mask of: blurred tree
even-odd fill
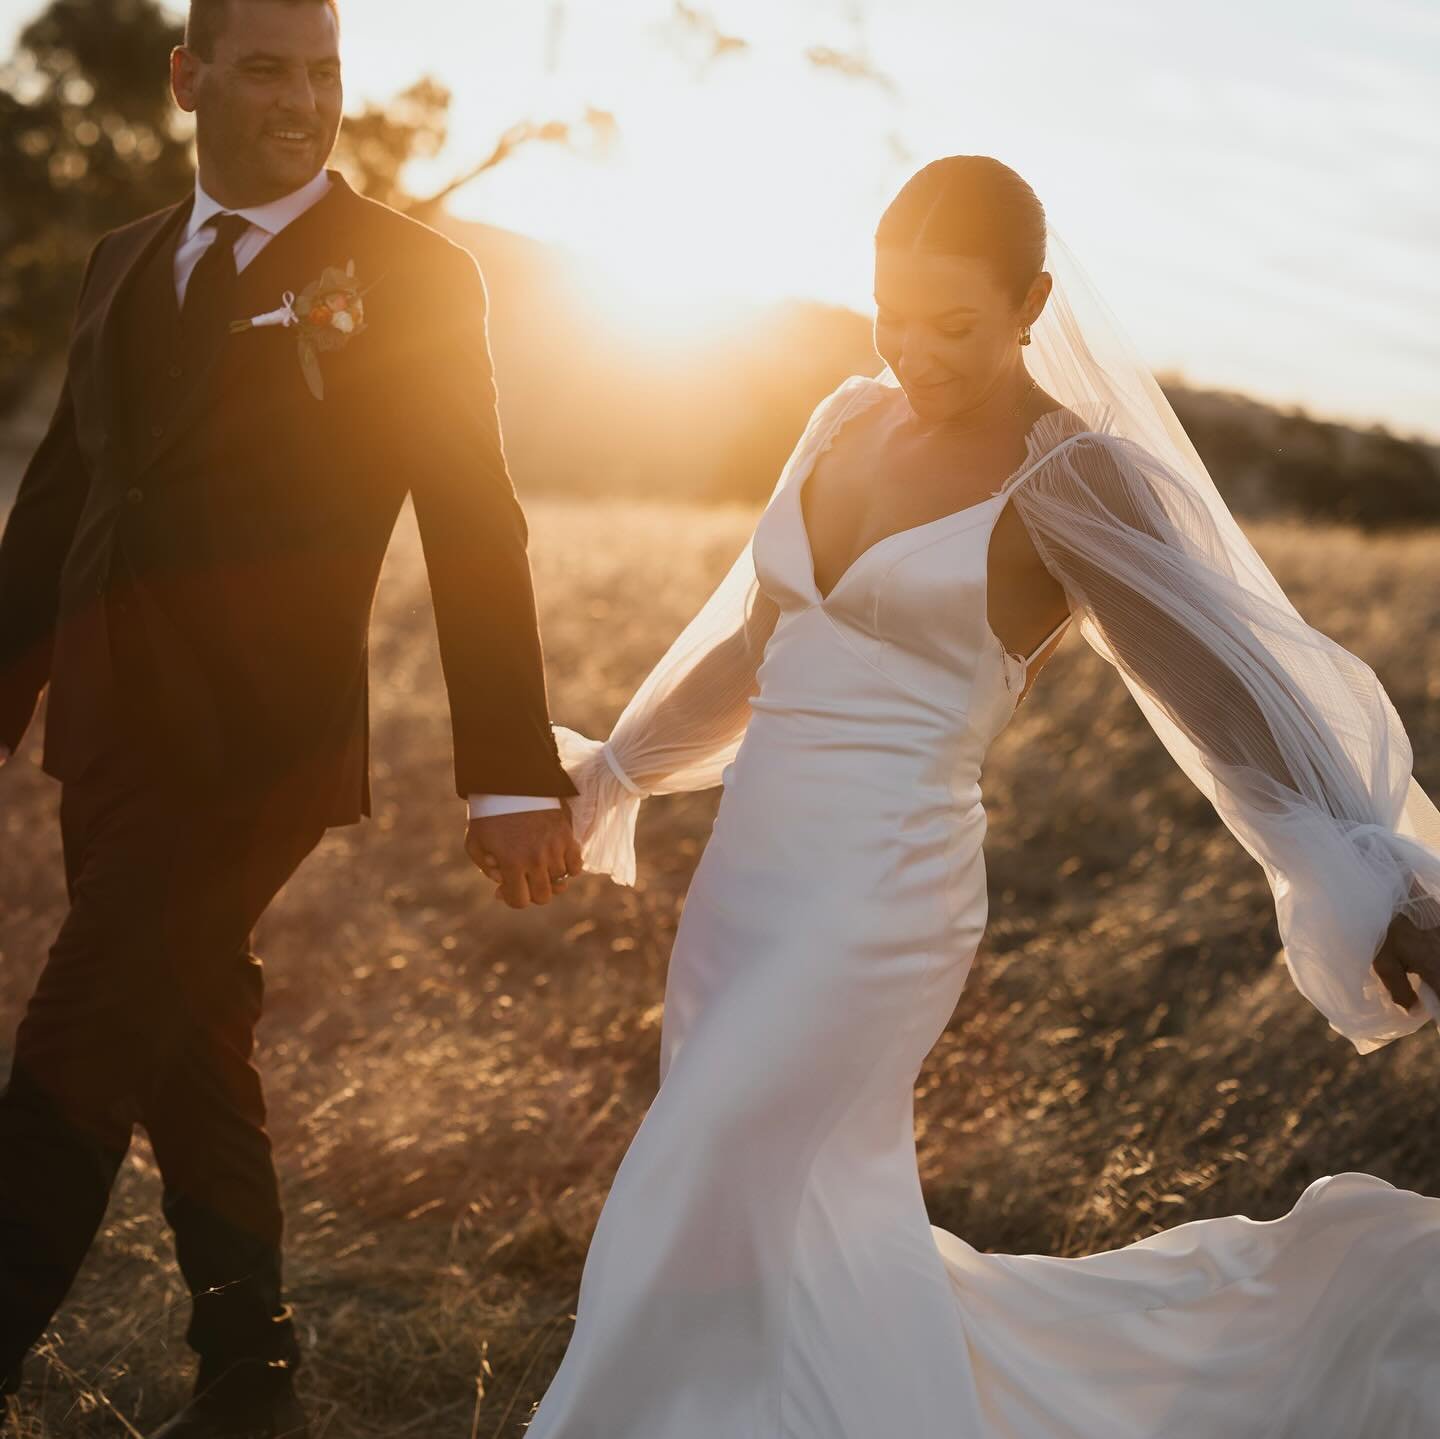
[[[411,201],[404,207],[419,220],[431,222],[453,194],[508,159],[522,146],[536,142],[558,144],[599,157],[612,147],[619,133],[616,119],[611,112],[588,107],[580,124],[559,120],[540,122],[522,121],[508,128],[485,158],[463,171],[439,190],[424,198]]]
[[[438,156],[448,137],[452,92],[434,77],[426,76],[385,104],[368,103],[360,113],[348,115],[342,127],[333,162],[362,194],[395,208],[406,209],[412,200],[402,183],[402,173],[411,160]]]
[[[184,33],[152,0],[55,0],[22,31],[17,55],[0,69],[0,414],[13,404],[45,361],[63,348],[84,260],[99,233],[174,200],[191,183],[190,128],[169,98],[166,56]]]
[[[678,0],[674,0],[671,18],[659,27],[662,37],[675,52],[692,64],[698,76],[702,76],[718,62],[749,52],[752,44],[744,37],[724,31],[710,13]]]
[[[433,77],[426,77],[384,105],[369,104],[359,115],[347,115],[333,160],[355,187],[368,196],[432,224],[450,196],[512,157],[520,148],[533,143],[559,144],[597,157],[613,145],[619,130],[612,113],[589,107],[578,124],[562,120],[520,121],[503,131],[486,157],[469,166],[435,192],[419,197],[405,186],[404,171],[412,160],[433,158],[441,152],[448,137],[451,91]]]
[[[898,87],[893,77],[878,69],[863,50],[850,51],[828,46],[813,46],[806,50],[806,60],[818,70],[829,70],[846,78],[870,83],[893,95],[899,95]]]

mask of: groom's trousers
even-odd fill
[[[193,1305],[187,1339],[208,1367],[247,1357],[299,1363],[294,1327],[281,1295],[282,1216],[259,1075],[250,1059],[263,990],[261,963],[250,949],[250,932],[269,903],[325,832],[319,809],[265,796],[183,795],[158,783],[151,762],[134,745],[115,748],[61,793],[61,823],[69,908],[17,1033],[10,1081],[0,1097],[0,1376],[13,1369],[59,1308],[103,1220],[111,1187],[138,1122],[147,1131],[164,1184],[162,1203]]]

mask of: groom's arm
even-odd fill
[[[0,764],[15,751],[29,725],[49,676],[59,605],[61,575],[89,489],[90,478],[79,448],[68,371],[46,434],[25,471],[0,542]],[[83,298],[100,248],[98,243],[91,251],[79,292]]]
[[[427,566],[452,720],[456,787],[460,796],[525,796],[554,802],[577,792],[561,766],[551,727],[535,598],[527,550],[528,528],[506,465],[486,326],[487,304],[483,280],[473,257],[458,247],[438,240],[426,255],[425,314],[411,333],[403,383],[412,400],[409,414],[396,414],[406,431],[413,500]]]
[[[30,722],[49,676],[59,604],[60,576],[88,490],[88,478],[75,436],[73,407],[67,379],[45,437],[24,474],[0,544],[0,763],[17,748]]]
[[[426,279],[432,302],[411,335],[415,347],[406,365],[412,398],[411,487],[430,583],[452,720],[457,791],[469,801],[467,849],[475,863],[498,883],[501,897],[514,908],[548,901],[583,864],[560,799],[577,793],[561,765],[549,715],[536,605],[527,551],[528,528],[506,465],[487,332],[487,295],[478,267],[467,251],[439,242]]]

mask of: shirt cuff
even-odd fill
[[[520,812],[536,811],[562,808],[560,799],[552,796],[492,795],[486,794],[471,794],[468,798],[469,817],[473,820]]]

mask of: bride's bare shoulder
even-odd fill
[[[838,435],[843,434],[845,452],[857,454],[882,431],[893,426],[903,413],[906,403],[903,390],[866,377],[858,377],[847,386],[852,386],[845,398]]]
[[[1042,436],[1053,436],[1057,439],[1072,437],[1091,428],[1084,418],[1074,410],[1058,401],[1053,401],[1049,407],[1041,410],[1032,423],[1032,430]]]
[[[1102,451],[1106,448],[1104,427],[1097,428],[1095,420],[1057,401],[1054,406],[1042,412],[1032,423],[1027,436],[1027,447],[1033,459],[1046,459],[1057,451],[1068,453],[1075,448],[1070,442],[1077,441],[1079,447],[1088,449],[1092,446]]]

